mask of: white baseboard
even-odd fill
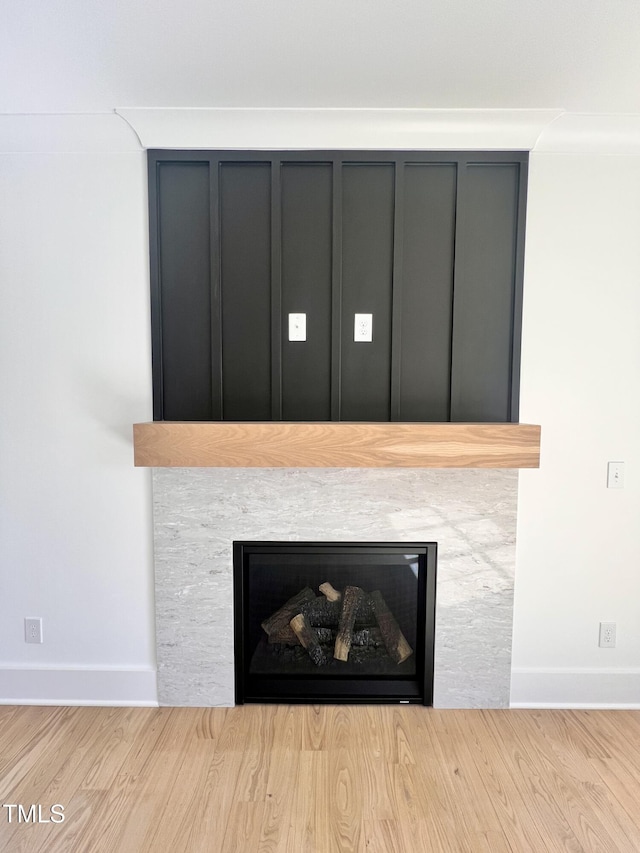
[[[55,668],[0,667],[0,705],[85,705],[108,706],[135,706],[158,707],[156,668],[86,668],[82,667],[61,669]]]
[[[158,707],[156,670],[152,668],[63,668],[0,667],[0,705],[78,705]],[[611,670],[597,669],[561,669],[547,670],[528,668],[519,668],[512,671],[510,708],[640,709],[640,669]]]
[[[640,668],[632,668],[611,670],[590,668],[545,670],[534,668],[514,668],[512,672],[510,708],[565,708],[588,709],[640,709]]]

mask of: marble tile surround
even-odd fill
[[[509,707],[517,487],[517,470],[460,469],[187,469],[153,469],[153,492],[158,680],[160,705],[227,706],[234,705],[232,554],[232,540],[411,541],[437,541],[439,546],[436,609],[434,707],[467,708]]]

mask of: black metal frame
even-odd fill
[[[437,563],[437,543],[373,542],[355,542],[335,543],[234,541],[233,546],[234,580],[234,636],[235,704],[260,703],[323,704],[328,703],[370,704],[407,703],[433,705],[435,613]],[[290,554],[354,554],[418,554],[420,565],[418,579],[418,639],[416,643],[417,670],[414,678],[367,676],[337,679],[304,677],[295,675],[278,677],[256,675],[248,672],[252,651],[246,643],[249,582],[247,557],[252,554],[274,554],[285,550]],[[424,620],[419,619],[424,612]]]

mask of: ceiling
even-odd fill
[[[104,112],[119,107],[273,107],[558,108],[577,113],[640,113],[640,2],[636,0],[454,0],[176,0],[29,0],[4,0],[0,33],[0,112]]]

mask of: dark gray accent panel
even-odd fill
[[[401,319],[399,421],[448,421],[450,404],[450,369],[456,199],[456,163],[450,164],[407,164],[404,168]]]
[[[290,421],[313,420],[325,421],[331,419],[331,350],[332,190],[332,167],[330,163],[305,164],[283,163],[281,172],[282,216],[282,418]],[[308,339],[304,342],[289,342],[288,337],[288,313],[306,313]]]
[[[209,187],[209,162],[167,162],[157,165],[158,276],[161,309],[159,313],[162,354],[162,368],[161,379],[164,420],[211,420],[212,414],[210,248]]]
[[[149,151],[149,191],[154,410],[155,420],[289,420],[516,421],[518,408],[527,157],[523,152],[315,151]],[[373,343],[357,343],[352,339],[355,313],[373,314]],[[288,313],[307,314],[307,342],[288,341]]]
[[[453,332],[451,421],[504,422],[510,418],[514,285],[515,278],[519,169],[518,164],[488,163],[469,163],[461,175],[460,214],[456,252],[456,269]]]
[[[220,241],[223,361],[222,370],[223,392],[223,417],[228,420],[271,420],[271,294],[270,290],[271,248],[271,171],[269,163],[224,163],[220,167],[220,192],[221,228]]]
[[[342,291],[342,328],[341,391],[340,419],[347,421],[386,421],[390,419],[391,317],[394,205],[394,164],[352,164],[343,166]],[[373,315],[373,342],[354,342],[354,313],[369,313]]]

